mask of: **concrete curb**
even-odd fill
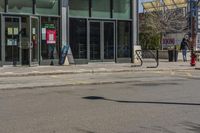
[[[84,82],[76,83],[61,84],[59,85],[60,84],[54,85],[49,85],[33,86],[23,86],[19,87],[7,88],[0,88],[0,91],[13,90],[19,90],[28,89],[26,90],[31,89],[43,88],[62,87],[73,86],[88,85],[97,85],[106,84],[110,84],[125,83],[132,83],[133,81],[129,80],[131,81],[108,81],[92,82],[88,82],[82,83]],[[136,82],[138,83],[142,81],[136,80],[135,81]]]
[[[135,72],[152,71],[191,71],[197,69],[195,70],[200,70],[200,67],[199,69],[195,68],[187,68],[181,69],[173,68],[169,69],[171,68],[148,68],[144,69],[114,69],[98,70],[98,69],[79,71],[81,70],[71,71],[54,72],[38,72],[22,73],[17,73],[9,74],[3,73],[5,74],[0,74],[0,77],[20,77],[33,76],[37,76],[54,75],[59,75],[76,74],[85,74],[89,73],[93,74],[98,73],[109,73],[126,72]]]
[[[128,80],[124,81],[123,79],[123,81],[119,80],[107,81],[100,81],[86,82],[88,81],[81,82],[83,81],[79,82],[72,82],[63,84],[47,85],[42,85],[28,86],[30,85],[24,86],[12,87],[8,88],[10,87],[6,88],[0,88],[0,91],[15,90],[24,90],[22,89],[27,90],[32,89],[45,88],[60,87],[74,86],[89,85],[95,85],[110,84],[120,84],[131,83],[133,84],[144,83],[144,81],[143,81],[136,79],[137,80],[132,81],[134,80]],[[200,77],[196,77],[190,78],[192,77],[188,77],[186,78],[194,79],[199,79]],[[181,78],[185,78],[186,77],[179,77]],[[145,81],[145,82],[149,82],[150,81]],[[164,79],[163,81],[165,81]]]

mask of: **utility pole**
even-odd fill
[[[191,66],[195,66],[196,64],[196,56],[194,52],[194,48],[196,43],[196,16],[195,18],[197,9],[197,4],[198,0],[187,0],[190,2],[188,2],[189,18],[190,38],[191,55],[191,63],[190,61]]]

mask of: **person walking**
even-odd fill
[[[184,37],[181,43],[180,50],[182,50],[183,60],[185,63],[187,60],[187,51],[189,47],[188,44],[188,42]]]

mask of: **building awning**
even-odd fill
[[[164,5],[168,8],[170,9],[181,8],[187,7],[187,0],[163,0]]]
[[[152,0],[154,1],[147,2],[143,2],[142,4],[145,11],[155,11],[167,9],[171,9],[182,8],[186,8],[187,6],[187,0],[162,0],[162,2],[159,0]]]
[[[158,1],[152,1],[150,2],[146,2],[142,3],[144,10],[149,11],[153,11],[162,10],[161,3]]]

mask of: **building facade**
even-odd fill
[[[133,56],[132,53],[133,47],[137,40],[137,2],[133,0],[58,0],[0,0],[0,21],[1,25],[0,30],[0,62],[1,66],[8,65],[40,65],[59,64],[62,46],[67,43],[70,46],[75,63],[102,62],[106,61],[113,62],[130,62]]]

